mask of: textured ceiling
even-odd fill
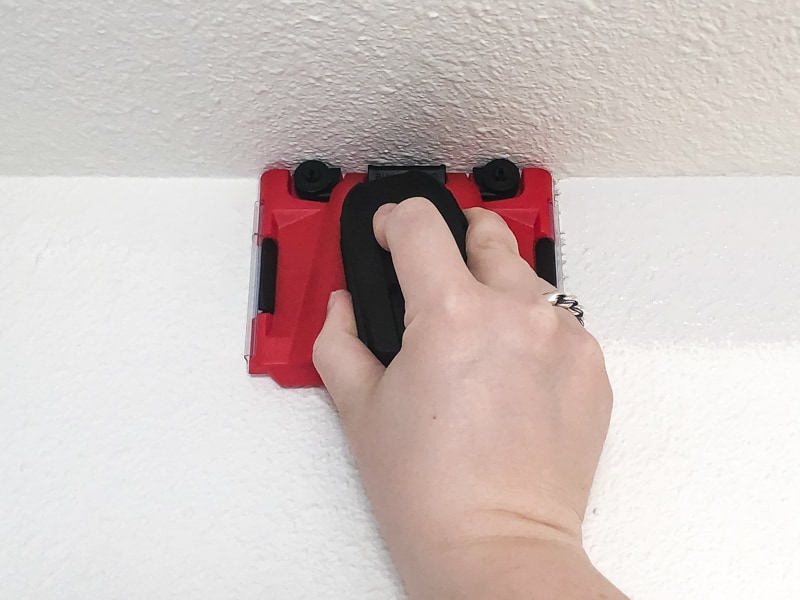
[[[694,174],[800,174],[800,6],[795,0],[549,1],[430,2],[291,0],[220,2],[208,0],[139,0],[136,4],[105,0],[0,0],[0,174],[254,175],[264,167],[318,157],[355,169],[370,161],[444,161],[454,167],[468,167],[487,157],[505,154],[523,163],[544,165],[560,176]]]

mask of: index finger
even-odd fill
[[[460,293],[475,280],[469,271],[447,223],[434,205],[424,197],[414,197],[397,204],[386,204],[376,212],[373,221],[375,236],[380,245],[391,253],[394,266],[405,299],[407,320],[421,307],[434,302],[440,302],[444,296]]]

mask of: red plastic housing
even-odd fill
[[[328,297],[333,290],[346,288],[339,243],[339,219],[343,200],[353,186],[366,180],[366,174],[346,174],[333,191],[328,202],[303,200],[296,196],[289,170],[268,170],[261,178],[256,241],[260,248],[265,237],[274,240],[277,246],[274,314],[259,312],[252,318],[248,364],[249,374],[268,375],[285,387],[319,386],[322,382],[312,363],[312,347],[324,321]],[[520,188],[517,197],[503,200],[484,201],[478,188],[471,176],[463,173],[448,173],[446,184],[462,208],[483,207],[502,216],[517,239],[521,256],[534,268],[534,244],[543,237],[555,240],[556,234],[553,215],[553,188],[551,175],[545,169],[522,169]]]

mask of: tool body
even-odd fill
[[[552,176],[545,170],[533,168],[519,170],[512,162],[499,158],[468,173],[449,173],[444,166],[370,166],[367,173],[346,173],[319,161],[305,161],[294,170],[274,169],[263,173],[256,210],[252,254],[250,305],[245,354],[250,375],[269,375],[283,387],[317,386],[322,383],[312,363],[312,346],[324,322],[328,297],[332,291],[348,287],[353,298],[359,336],[385,365],[389,364],[402,345],[404,302],[389,254],[377,244],[372,229],[372,216],[382,203],[403,201],[412,196],[425,196],[434,203],[450,228],[465,260],[466,220],[461,209],[480,206],[500,214],[515,235],[521,256],[546,280],[558,285]]]

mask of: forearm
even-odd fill
[[[595,569],[582,549],[577,545],[552,540],[507,539],[489,541],[449,550],[411,568],[411,572],[403,573],[410,600],[441,600],[445,599],[478,600],[627,600],[625,596]]]

